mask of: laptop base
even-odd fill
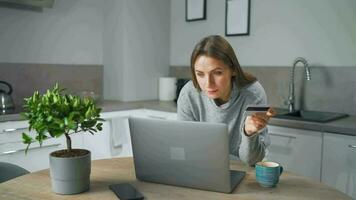
[[[232,192],[240,183],[242,181],[246,174],[247,173],[243,171],[231,170],[230,169],[231,190],[230,192]]]

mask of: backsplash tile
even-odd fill
[[[24,97],[30,96],[36,90],[44,93],[48,88],[53,86],[57,82],[70,93],[80,94],[83,91],[94,91],[96,94],[103,95],[103,65],[98,65],[54,64],[33,64],[11,63],[0,63],[0,79],[11,84],[13,88],[13,92],[11,95],[14,101],[17,110],[21,107]]]

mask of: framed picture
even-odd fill
[[[249,35],[250,21],[250,0],[226,0],[225,24],[225,35],[228,36],[234,36]]]
[[[190,21],[205,20],[206,18],[206,0],[186,0],[186,21]]]

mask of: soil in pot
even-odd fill
[[[89,153],[89,151],[84,149],[73,149],[69,151],[66,149],[62,149],[64,150],[59,150],[51,153],[50,155],[54,157],[66,158],[73,157],[78,157],[83,156]]]

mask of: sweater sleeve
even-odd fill
[[[269,144],[268,131],[266,126],[261,132],[251,136],[247,136],[244,131],[244,127],[245,121],[247,116],[244,115],[243,122],[240,126],[241,141],[239,149],[239,156],[242,161],[251,166],[262,160],[265,156],[267,151],[267,149],[266,149]],[[262,97],[255,100],[257,101],[251,102],[251,104],[258,105],[266,105],[267,103],[267,99],[265,93],[264,94],[260,96]]]

